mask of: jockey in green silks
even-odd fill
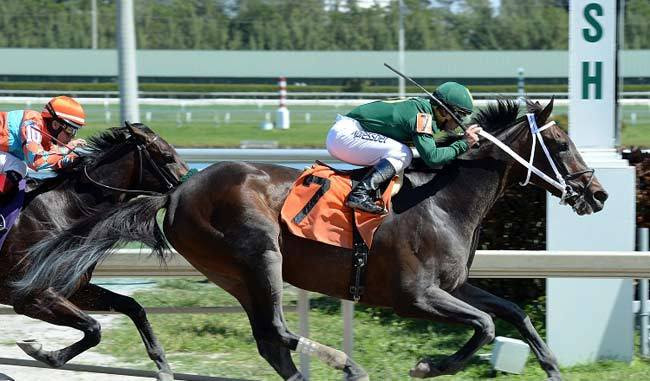
[[[437,147],[433,135],[439,131],[451,131],[459,127],[454,118],[432,100],[419,97],[402,99],[375,101],[357,107],[344,116],[338,115],[335,123],[330,130],[327,137],[326,146],[332,156],[350,164],[373,167],[368,173],[352,190],[347,199],[347,206],[376,214],[385,213],[384,207],[377,204],[373,196],[380,187],[409,165],[412,159],[411,149],[406,145],[412,143],[425,163],[432,167],[447,163],[468,150],[478,142],[479,125],[473,125],[468,128],[463,139],[457,141],[446,147]],[[455,82],[447,82],[440,85],[433,94],[449,108],[461,120],[473,112],[473,100],[468,88]]]

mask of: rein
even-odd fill
[[[151,157],[146,148],[157,140],[159,136],[157,136],[149,142],[143,145],[136,140],[135,148],[137,148],[139,168],[138,175],[138,186],[142,185],[143,165],[143,154],[154,171],[157,178],[163,182],[168,190],[170,190],[180,183],[178,180],[174,179],[172,175],[162,170]],[[99,182],[91,177],[88,172],[88,165],[84,165],[84,174],[89,181],[101,188],[124,193],[138,194],[156,196],[160,195],[163,193],[153,191],[121,188],[112,186]]]
[[[541,132],[557,124],[553,121],[547,123],[538,129],[534,114],[528,112],[526,115],[533,138],[530,158],[528,162],[501,141],[486,131],[482,130],[479,134],[492,142],[522,165],[528,169],[526,179],[519,185],[524,186],[528,184],[532,173],[534,173],[542,179],[557,189],[561,192],[560,205],[566,204],[567,199],[581,196],[566,182],[586,173],[590,173],[591,175],[587,185],[583,189],[582,195],[591,184],[593,180],[594,169],[590,169],[567,174],[563,177],[558,171],[557,166],[545,144]],[[533,165],[535,149],[535,144],[538,139],[541,146],[556,176],[556,181],[537,168]]]

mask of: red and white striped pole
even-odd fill
[[[286,86],[286,78],[284,77],[280,77],[278,82],[279,88],[279,95],[280,99],[279,106],[280,108],[285,107],[286,107],[286,97],[287,93]]]
[[[278,82],[279,88],[279,107],[276,112],[276,119],[275,128],[282,129],[289,129],[290,125],[290,115],[289,111],[286,106],[286,95],[287,97],[286,78],[284,77],[280,77]]]

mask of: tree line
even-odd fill
[[[397,0],[385,1],[370,7],[363,7],[354,0],[135,0],[135,18],[138,49],[254,50],[396,50],[398,43],[399,8]],[[404,0],[406,50],[564,50],[568,48],[568,0],[501,0],[498,8],[489,0]],[[91,0],[1,0],[0,5],[0,48],[91,48]],[[649,49],[650,43],[650,0],[627,0],[625,15],[625,49]],[[96,0],[98,11],[98,48],[115,48],[116,20],[116,0]]]

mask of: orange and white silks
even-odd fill
[[[353,245],[352,217],[354,212],[359,233],[366,244],[370,249],[374,233],[386,216],[368,213],[351,209],[345,205],[345,200],[352,187],[352,182],[349,176],[338,174],[329,167],[315,164],[311,168],[303,172],[294,184],[281,210],[281,217],[289,229],[294,235],[332,245],[352,249]],[[391,193],[395,180],[392,180],[382,196],[386,208],[390,211]]]
[[[23,161],[31,168],[36,171],[46,169],[61,169],[75,159],[76,155],[67,148],[58,146],[52,142],[40,112],[29,110],[17,110],[9,112],[0,112],[0,152],[5,152]]]

